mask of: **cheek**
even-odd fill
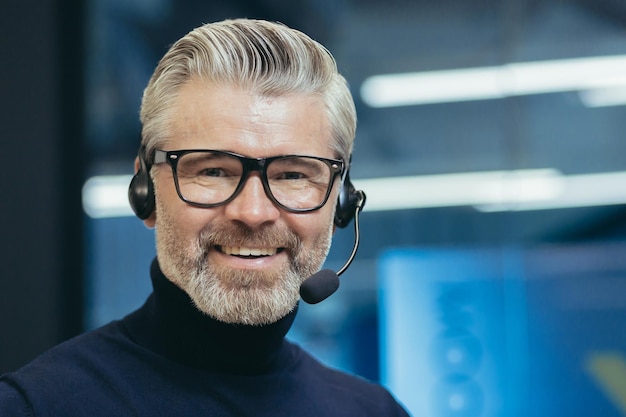
[[[292,218],[288,225],[302,240],[307,246],[318,243],[322,237],[328,234],[330,229],[331,235],[334,228],[334,224],[333,219],[335,210],[333,205],[328,204],[318,211],[311,213],[305,213]]]
[[[192,207],[184,202],[178,197],[173,183],[169,183],[165,181],[161,183],[155,181],[156,209],[156,229],[160,229],[164,238],[180,241],[195,239],[198,235],[200,231],[210,220],[209,216],[214,210],[199,209]]]
[[[183,243],[184,241],[195,242],[205,228],[215,220],[215,209],[201,209],[190,206],[181,201],[180,203],[168,204],[161,202],[157,208],[157,226],[166,229],[168,234],[167,238],[176,238],[179,242]]]

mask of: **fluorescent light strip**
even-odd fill
[[[401,177],[353,180],[356,187],[365,191],[367,195],[366,211],[382,211],[441,207],[470,206],[484,212],[552,209],[576,207],[626,204],[626,172],[615,172],[565,176],[555,169],[537,169],[531,170],[497,171]],[[93,177],[86,182],[83,188],[83,204],[85,212],[92,218],[107,218],[133,215],[127,199],[127,188],[131,180],[130,176]]]
[[[601,173],[565,176],[552,169],[536,170],[498,171],[478,173],[436,175],[354,181],[356,187],[365,190],[368,197],[366,207],[366,211],[376,211],[438,207],[471,206],[483,212],[536,210],[626,204],[626,172]]]
[[[545,201],[554,198],[561,192],[562,187],[561,176],[558,171],[550,169],[535,170],[499,171],[388,178],[383,178],[364,180],[354,180],[355,186],[367,193],[366,211],[378,211],[419,208],[488,205]]]
[[[549,199],[518,201],[513,200],[496,203],[477,205],[478,210],[487,212],[555,209],[626,204],[626,172],[611,172],[607,173],[600,173],[565,176],[560,178],[559,191]]]
[[[361,96],[365,103],[374,108],[491,99],[523,95],[572,91],[592,91],[596,89],[626,88],[626,55],[610,56],[507,64],[498,66],[373,76],[365,80],[361,88]],[[625,104],[614,101],[608,104]]]
[[[130,216],[134,215],[127,198],[128,187],[132,178],[132,175],[122,175],[118,176],[97,176],[88,179],[83,186],[82,195],[83,208],[87,215],[97,219],[101,218],[122,217]]]

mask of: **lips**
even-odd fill
[[[222,246],[217,248],[222,252],[228,255],[250,257],[270,256],[274,255],[280,251],[280,248],[256,248],[238,247]]]

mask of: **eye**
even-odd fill
[[[239,160],[228,155],[217,154],[212,152],[192,152],[179,159],[178,166],[178,171],[179,177],[188,178],[194,178],[200,180],[217,179],[229,177],[236,177],[241,175],[242,168]]]
[[[198,176],[215,177],[222,177],[227,175],[223,169],[218,167],[208,167],[203,169],[198,172]]]
[[[285,171],[287,172],[283,172],[275,179],[294,180],[298,180],[306,178],[306,174],[302,172],[290,171]]]
[[[303,157],[286,157],[276,160],[270,165],[267,172],[269,179],[277,181],[313,181],[324,173],[324,169],[326,166],[321,162],[311,158]]]

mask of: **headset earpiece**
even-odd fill
[[[146,163],[145,148],[143,145],[138,152],[138,157],[140,165],[138,171],[131,180],[128,191],[128,197],[130,205],[137,217],[143,220],[147,219],[152,213],[155,206],[154,189],[152,181],[150,177],[148,164]]]
[[[364,191],[356,190],[349,177],[349,169],[347,169],[342,179],[342,183],[339,193],[335,215],[334,222],[337,227],[342,228],[346,227],[354,217],[356,210],[361,210],[365,202],[365,196]]]

